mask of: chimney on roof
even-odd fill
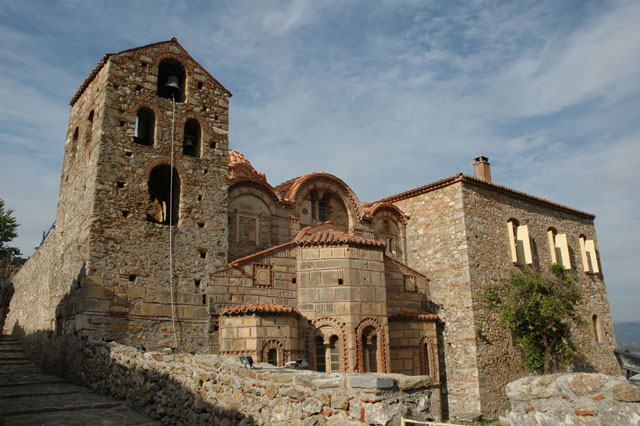
[[[474,159],[474,173],[476,178],[487,182],[491,183],[490,163],[488,162],[488,158],[483,156],[479,156]]]

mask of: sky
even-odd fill
[[[370,1],[276,1],[182,1],[0,0],[0,196],[19,222],[19,236],[12,243],[30,256],[54,220],[71,97],[103,55],[175,37],[233,96],[230,103],[230,147],[243,153],[274,185],[311,171],[328,171],[344,180],[363,201],[372,201],[461,172],[473,175],[472,159],[480,154],[490,158],[493,182],[595,214],[598,245],[614,321],[640,321],[640,260],[636,246],[640,240],[640,166],[640,2],[636,1]]]

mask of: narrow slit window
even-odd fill
[[[184,128],[183,151],[182,149],[184,155],[195,157],[200,157],[200,149],[201,129],[199,124],[197,120],[193,119],[189,119],[185,124]]]
[[[155,127],[155,114],[148,108],[143,107],[138,110],[136,118],[134,142],[138,144],[149,146],[153,146]]]
[[[320,336],[315,337],[315,342],[316,370],[319,372],[326,372],[326,358],[323,338]]]

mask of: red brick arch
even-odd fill
[[[345,329],[345,324],[339,322],[333,318],[329,317],[321,317],[313,321],[307,335],[308,349],[308,359],[313,370],[317,369],[316,360],[316,347],[315,340],[318,335],[326,341],[333,335],[337,336],[340,344],[339,348],[340,360],[340,370],[344,372],[348,370],[348,364],[346,342],[347,335]]]
[[[370,326],[376,330],[378,347],[377,348],[377,363],[379,372],[385,373],[389,372],[388,370],[387,331],[388,333],[387,327],[383,326],[376,318],[365,318],[360,322],[356,328],[356,371],[364,374],[363,334],[366,328]]]

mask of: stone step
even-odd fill
[[[101,395],[86,393],[59,394],[8,398],[0,398],[0,411],[6,417],[28,414],[32,414],[56,411],[62,411],[81,410],[101,408],[110,408],[122,406],[122,402]]]
[[[1,369],[0,376],[8,374],[25,373],[38,373],[42,371],[30,363],[28,364],[12,364],[6,363],[8,364],[3,364]]]
[[[78,411],[62,411],[24,415],[12,416],[5,419],[4,426],[90,426],[94,425],[109,426],[159,426],[161,423],[153,421],[146,417],[123,407],[115,407],[106,409],[90,409]]]
[[[38,396],[54,394],[57,395],[79,393],[87,392],[85,388],[62,382],[57,382],[55,383],[38,383],[0,387],[0,398],[11,398],[31,396]]]
[[[0,387],[15,386],[19,386],[42,383],[42,384],[57,383],[65,383],[62,379],[56,376],[48,375],[38,371],[34,373],[21,373],[1,374],[2,368],[0,368]]]

